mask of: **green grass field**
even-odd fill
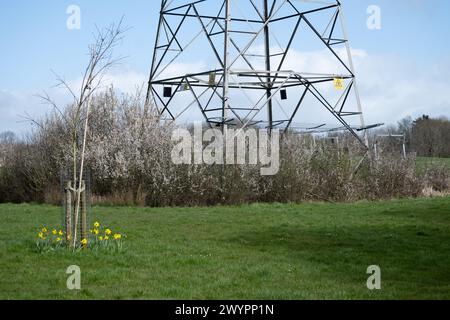
[[[423,157],[418,157],[416,162],[418,170],[424,170],[428,168],[438,167],[439,168],[445,168],[449,170],[450,170],[450,158],[443,158]]]
[[[401,200],[388,202],[348,204],[255,205],[232,207],[149,209],[94,207],[94,218],[127,234],[126,248],[122,253],[66,252],[37,253],[34,242],[41,225],[58,225],[61,217],[59,207],[32,205],[0,205],[0,299],[415,299],[450,299],[450,198],[426,200]],[[80,265],[82,272],[82,290],[77,292],[66,290],[66,268],[73,264]],[[371,265],[379,265],[382,270],[382,291],[369,291],[366,286],[367,268]]]

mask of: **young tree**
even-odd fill
[[[85,171],[86,146],[91,108],[91,100],[94,95],[102,85],[105,76],[110,69],[121,61],[123,57],[115,58],[113,55],[114,49],[120,44],[123,39],[124,34],[127,30],[123,27],[123,18],[118,23],[114,23],[103,29],[96,29],[94,36],[94,41],[88,48],[89,61],[84,71],[80,87],[75,89],[64,79],[56,74],[57,80],[57,86],[64,88],[69,93],[73,100],[73,111],[69,114],[63,113],[55,101],[46,93],[40,96],[44,101],[54,107],[70,131],[70,146],[72,162],[72,171],[73,179],[71,187],[71,191],[75,194],[75,208],[73,218],[73,222],[68,220],[67,235],[73,230],[73,236],[70,238],[72,247],[75,247],[77,243],[77,231],[80,212],[81,195],[83,191],[83,175]]]

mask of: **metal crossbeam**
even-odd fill
[[[305,103],[306,97],[313,98],[336,119],[339,125],[336,129],[347,130],[366,147],[368,142],[358,134],[358,130],[365,133],[367,127],[364,121],[348,39],[346,35],[341,2],[337,1],[266,0],[244,0],[184,1],[162,0],[158,27],[148,87],[146,106],[153,103],[163,115],[168,115],[171,120],[175,120],[193,106],[197,105],[206,122],[210,124],[225,126],[232,123],[242,127],[263,124],[269,129],[280,128],[286,132],[293,128],[294,120]],[[311,32],[344,70],[344,74],[331,74],[307,73],[300,70],[283,70],[287,58],[301,29]],[[164,76],[164,72],[200,37],[205,37],[211,52],[211,58],[216,61],[218,68],[187,74]],[[276,97],[280,90],[298,88],[300,96],[289,113],[282,109],[286,117],[278,120],[275,116],[275,108],[282,108]],[[337,79],[346,79],[350,82],[334,105],[326,98],[317,85],[333,82]],[[271,43],[272,31],[282,21],[293,21],[292,30],[284,30],[284,34],[288,40],[284,48],[275,39],[281,50],[274,50]],[[179,90],[186,85],[192,93],[193,102],[186,101],[187,105],[178,115],[173,112]],[[331,18],[323,33],[314,25],[312,15],[322,13],[330,14]],[[187,23],[197,21],[200,30],[190,39],[186,39],[182,32]],[[242,92],[249,101],[249,105],[242,105],[242,101],[234,101],[230,90]],[[355,92],[358,110],[347,110],[346,106],[351,92]],[[335,49],[336,45],[345,45],[348,60],[347,64]],[[361,127],[351,126],[345,119],[353,116],[360,116]],[[160,89],[168,86],[176,89],[169,98],[161,96]],[[263,54],[253,51],[257,39],[264,39]],[[264,93],[256,103],[251,103],[250,93],[260,90]],[[257,69],[252,59],[264,58],[264,70]],[[244,4],[249,6],[241,15],[234,12],[233,8]],[[205,5],[210,9],[217,5],[217,14],[204,14]],[[263,110],[267,108],[266,120],[256,120]],[[221,101],[220,105],[215,105],[215,99]],[[232,55],[230,50],[235,50],[238,55]],[[174,53],[176,57],[169,57],[170,52]],[[309,8],[303,6],[302,3],[308,3]],[[278,59],[272,70],[274,59]],[[246,14],[252,15],[249,19]]]

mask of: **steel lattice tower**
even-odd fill
[[[367,127],[364,120],[346,28],[343,10],[340,1],[288,0],[162,0],[159,21],[147,95],[147,106],[151,103],[156,106],[165,120],[175,120],[195,108],[209,126],[235,125],[242,127],[253,125],[263,126],[269,129],[293,130],[301,132],[323,132],[327,130],[346,130],[352,134],[363,144],[367,146]],[[299,55],[295,44],[306,43],[306,34],[308,41],[319,44],[320,54],[333,62],[333,69],[328,72],[308,72],[296,69]],[[333,126],[321,123],[308,126],[295,124],[301,110],[314,105],[314,110],[320,109],[337,123]],[[333,90],[339,81],[344,81],[345,85],[339,92]],[[207,57],[205,64],[199,65],[191,61]],[[188,62],[177,63],[184,55]],[[365,137],[361,137],[357,132],[363,132]],[[354,102],[349,106],[350,96]],[[322,70],[327,66],[318,65]],[[274,35],[278,31],[278,38]]]

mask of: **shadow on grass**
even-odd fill
[[[442,231],[425,227],[417,228],[413,226],[407,225],[389,229],[382,227],[365,226],[308,228],[296,226],[275,226],[256,231],[246,230],[224,240],[237,246],[272,254],[268,259],[277,259],[290,261],[294,264],[306,264],[318,270],[329,270],[321,276],[335,278],[336,276],[345,281],[365,281],[367,267],[374,264],[381,266],[387,279],[416,283],[418,285],[446,285],[441,282],[445,279],[450,280],[450,272],[447,267],[450,263],[450,235]]]

